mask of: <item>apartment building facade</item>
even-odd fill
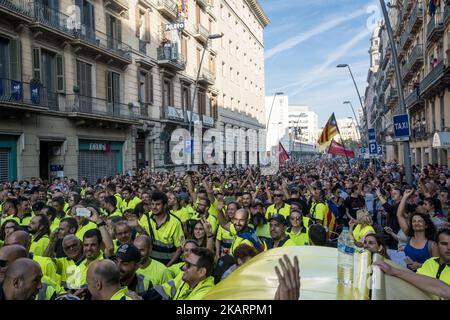
[[[0,146],[0,180],[13,180],[38,176],[46,178],[62,175],[78,179],[85,176],[92,182],[99,178],[129,171],[135,168],[167,169],[176,167],[170,156],[171,147],[180,141],[171,141],[172,132],[179,128],[188,128],[188,117],[193,109],[192,120],[200,134],[208,128],[219,128],[219,97],[222,90],[218,84],[217,62],[221,43],[212,41],[208,44],[200,71],[198,70],[203,50],[210,34],[221,33],[218,21],[219,1],[193,0],[184,2],[182,7],[174,0],[133,0],[129,1],[73,0],[6,0],[0,2]],[[257,3],[250,6],[250,13],[256,14]],[[200,77],[195,90],[195,82],[198,71]]]
[[[436,6],[430,7],[430,2],[421,0],[404,0],[393,2],[389,13],[396,40],[398,58],[400,63],[403,92],[407,109],[410,117],[411,138],[410,143],[412,164],[419,165],[433,164],[446,165],[450,163],[448,146],[440,144],[432,144],[435,137],[447,136],[450,125],[450,94],[449,90],[450,74],[450,6],[446,1],[436,1]],[[397,159],[402,164],[402,144],[394,141],[393,136],[392,116],[399,113],[398,91],[395,81],[394,66],[392,60],[392,51],[387,39],[386,29],[384,25],[380,30],[380,67],[375,76],[377,92],[373,104],[377,114],[375,125],[380,142],[387,140],[386,153],[387,160]]]

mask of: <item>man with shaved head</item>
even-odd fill
[[[37,262],[40,266],[43,274],[50,278],[55,283],[59,284],[60,280],[56,270],[56,266],[50,258],[41,256],[35,255],[29,252],[31,244],[31,237],[27,232],[20,230],[14,232],[7,237],[5,242],[5,246],[12,245],[20,245],[25,248],[28,257],[33,260]]]
[[[141,254],[140,267],[136,272],[136,274],[140,274],[150,279],[154,286],[159,285],[165,283],[171,279],[171,273],[165,265],[158,261],[151,258],[150,257],[152,250],[152,243],[151,238],[145,235],[142,235],[135,239],[134,244]]]
[[[11,245],[0,248],[0,283],[4,282],[6,272],[8,269],[8,267],[11,263],[20,258],[25,258],[27,257],[27,253],[24,247],[20,245]]]
[[[87,273],[87,286],[93,300],[133,300],[127,295],[128,291],[128,287],[121,287],[120,280],[120,273],[119,269],[115,263],[107,258],[103,260],[95,261],[89,267]]]
[[[234,216],[231,222],[226,219],[223,209],[219,211],[218,218],[220,225],[234,237],[230,250],[230,254],[233,255],[234,251],[239,245],[244,244],[251,246],[255,248],[260,252],[266,249],[264,242],[258,237],[255,230],[249,226],[249,212],[243,208],[236,211]]]
[[[43,276],[42,271],[38,263],[28,258],[19,258],[10,265],[5,275],[4,281],[0,290],[0,300],[34,300],[42,286],[41,280]]]

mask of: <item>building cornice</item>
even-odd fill
[[[249,7],[258,19],[261,24],[265,27],[271,22],[267,15],[266,14],[257,0],[245,0],[245,1]]]

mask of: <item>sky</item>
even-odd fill
[[[371,35],[381,15],[379,0],[259,0],[261,5],[271,21],[270,25],[266,27],[264,39],[265,53],[265,77],[266,95],[269,96],[280,91],[288,95],[290,104],[302,104],[310,106],[319,116],[319,128],[325,124],[333,111],[337,118],[354,117],[350,105],[344,105],[343,101],[350,100],[356,112],[360,107],[360,103],[348,69],[335,67],[339,64],[345,63],[350,65],[361,95],[365,92],[367,75],[370,64],[369,52]]]

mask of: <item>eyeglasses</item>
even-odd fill
[[[76,248],[78,245],[79,244],[74,244],[69,246],[65,246],[64,245],[63,250],[68,250]]]
[[[290,219],[295,221],[299,221],[302,219],[299,217],[290,217]]]
[[[274,197],[281,197],[284,195],[278,194],[274,194]]]
[[[8,261],[6,260],[0,260],[0,268],[4,268],[8,265]]]

